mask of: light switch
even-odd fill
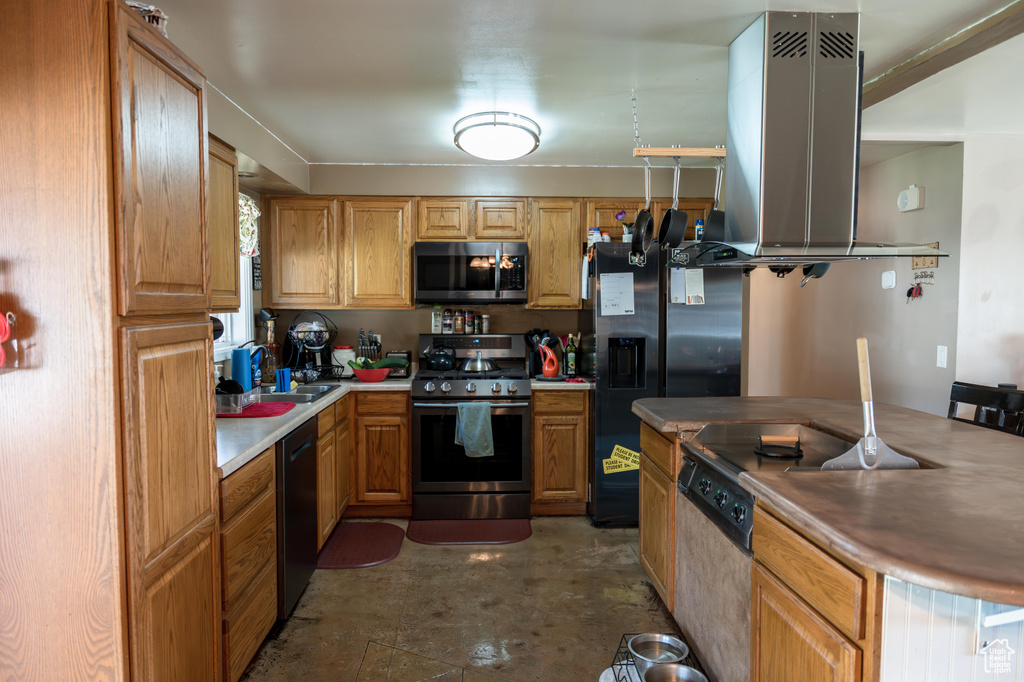
[[[936,366],[940,368],[947,368],[947,346],[941,345],[937,345],[937,357]]]
[[[883,289],[893,289],[896,285],[896,271],[892,270],[888,271],[883,271],[881,279],[881,285]]]

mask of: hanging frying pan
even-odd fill
[[[715,194],[715,202],[713,208],[709,214],[702,241],[725,241],[725,215],[723,211],[717,210],[719,205],[723,171],[723,163],[722,159],[718,159]]]
[[[658,238],[659,245],[663,248],[675,248],[684,238],[687,226],[688,217],[686,213],[677,209],[678,203],[678,192],[680,176],[680,167],[678,158],[674,159],[675,167],[673,173],[673,201],[670,209],[666,210],[661,222]]]
[[[651,197],[650,178],[650,165],[645,165],[645,206],[637,215],[634,225],[633,237],[631,247],[631,253],[638,258],[644,255],[653,241],[654,222],[650,210]]]

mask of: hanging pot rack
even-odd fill
[[[703,148],[693,147],[656,147],[638,146],[633,149],[633,157],[646,159],[655,158],[696,158],[719,159],[726,157],[726,149],[722,147]]]

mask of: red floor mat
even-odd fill
[[[390,561],[398,556],[405,534],[401,527],[389,523],[371,522],[344,522],[338,524],[319,554],[317,568],[325,569],[361,568],[379,565]]]
[[[533,533],[529,519],[480,519],[476,520],[413,520],[408,523],[407,538],[420,544],[437,545],[511,544],[525,540]]]

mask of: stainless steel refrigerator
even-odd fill
[[[657,396],[686,397],[739,394],[742,291],[741,271],[731,268],[705,268],[703,274],[705,293],[701,306],[671,302],[673,278],[655,246],[648,252],[645,266],[629,265],[629,243],[597,243],[587,264],[587,292],[580,317],[581,344],[579,361],[580,373],[596,382],[592,395],[590,486],[588,512],[597,526],[636,526],[639,519],[639,471],[633,468],[606,465],[617,447],[639,454],[640,419],[631,410],[634,400]]]

